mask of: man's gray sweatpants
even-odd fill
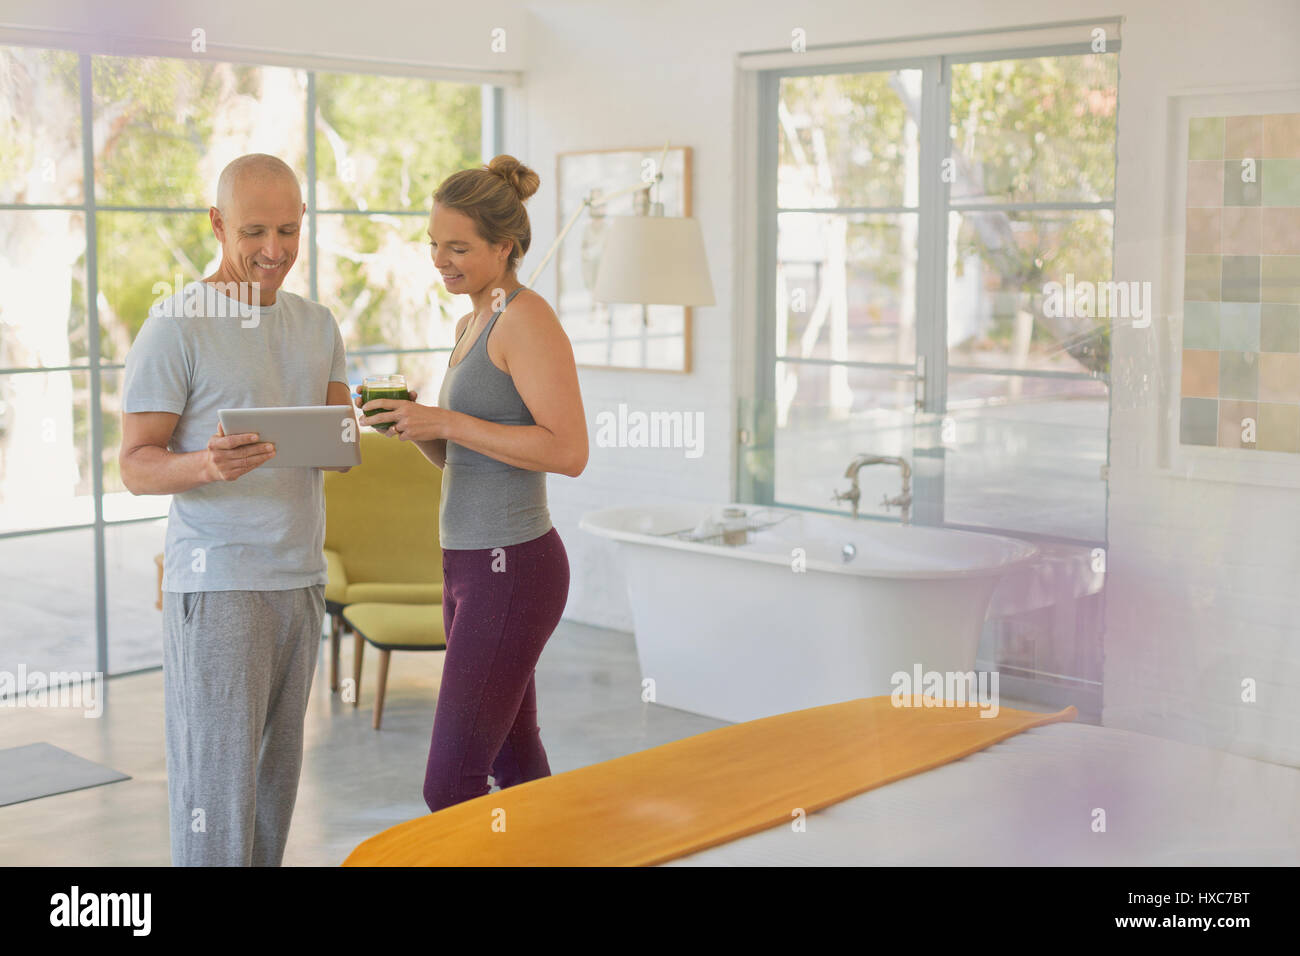
[[[175,866],[280,866],[299,785],[305,712],[318,655],[325,609],[323,584],[296,590],[163,592],[165,725],[172,861]]]

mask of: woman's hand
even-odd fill
[[[354,400],[354,405],[359,409],[364,409],[362,398],[362,386],[357,385],[353,396]],[[408,393],[411,397],[411,401],[414,401],[418,395],[417,391],[408,388]],[[373,425],[373,423],[367,419],[363,411],[361,421],[362,425]],[[373,429],[380,434],[387,435],[391,434],[391,429]],[[392,407],[394,403],[393,400],[386,399],[384,405],[385,409]]]
[[[365,416],[363,423],[372,426],[384,423],[392,423],[392,427],[379,431],[383,434],[410,441],[425,441],[445,438],[450,412],[435,406],[423,406],[414,402],[419,392],[408,390],[413,400],[405,401],[386,398],[372,400],[363,404],[358,394],[356,403]],[[365,414],[372,409],[376,410],[371,414]]]

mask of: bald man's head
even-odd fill
[[[255,153],[240,157],[226,166],[219,179],[216,205],[209,210],[214,233],[222,245],[222,261],[213,281],[258,284],[261,304],[270,305],[297,257],[302,217],[305,210],[297,177],[291,168],[281,160],[268,154]]]
[[[223,169],[218,182],[216,207],[224,213],[228,210],[240,184],[256,182],[272,186],[279,185],[292,191],[297,202],[301,202],[301,192],[298,180],[291,167],[277,157],[262,153],[254,153],[242,156],[232,161]]]

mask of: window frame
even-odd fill
[[[952,200],[950,186],[939,174],[941,161],[950,155],[951,68],[953,64],[1094,54],[1116,56],[1116,102],[1115,169],[1118,174],[1120,39],[1108,39],[1104,51],[1094,51],[1088,42],[1002,47],[956,53],[858,60],[802,66],[779,66],[755,70],[755,166],[757,264],[753,294],[757,319],[752,414],[741,414],[741,428],[737,433],[736,473],[737,501],[843,515],[832,506],[818,508],[778,502],[775,495],[775,421],[757,410],[775,408],[777,363],[840,366],[851,369],[902,372],[917,386],[916,423],[936,428],[947,407],[948,373],[1106,381],[1107,387],[1107,464],[1112,401],[1109,374],[949,365],[947,341],[947,250],[950,214],[974,211],[1111,211],[1111,281],[1114,277],[1116,186],[1109,201],[1028,203]],[[916,296],[916,367],[880,362],[809,359],[777,353],[775,281],[778,216],[791,211],[844,215],[901,211],[903,207],[834,206],[809,210],[784,208],[778,204],[779,123],[778,103],[781,80],[787,77],[886,72],[904,69],[922,70],[921,114],[918,120],[919,179]],[[914,523],[946,528],[1008,535],[1043,542],[1105,546],[1103,539],[1064,537],[989,526],[952,523],[944,519],[943,448],[916,446],[914,458],[937,459],[937,470],[913,467]],[[756,476],[744,468],[746,451],[770,449],[774,469],[769,477]],[[900,516],[861,514],[860,519],[899,523]],[[1109,495],[1107,490],[1101,525],[1106,528]]]

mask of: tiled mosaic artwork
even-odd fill
[[[1180,428],[1181,444],[1300,453],[1300,113],[1266,115],[1193,118],[1189,123]]]

